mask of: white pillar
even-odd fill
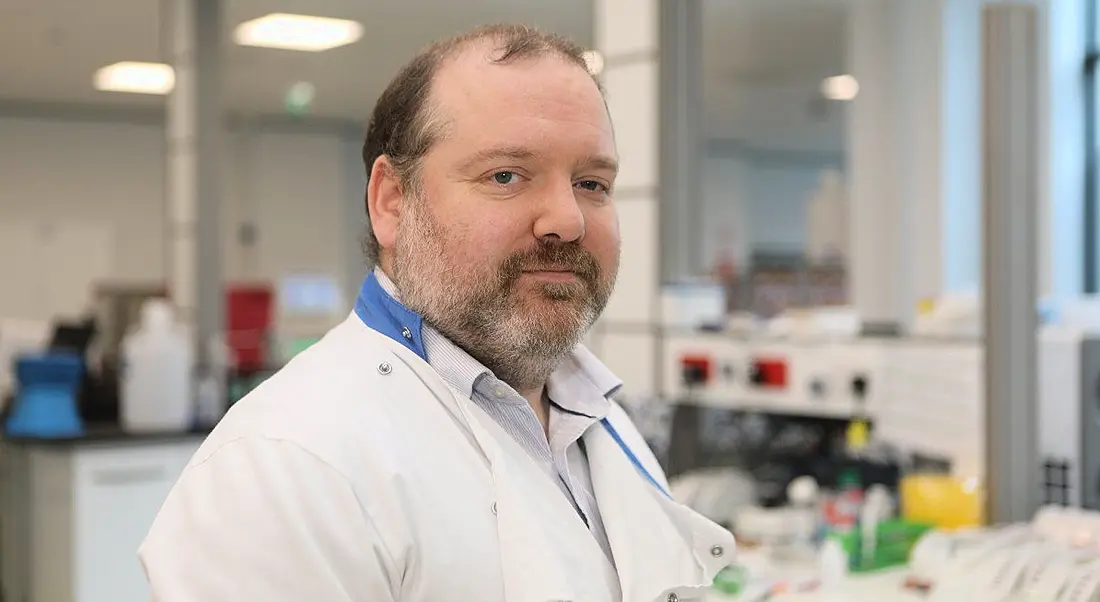
[[[659,158],[659,0],[595,0],[596,49],[605,57],[601,78],[606,89],[608,106],[614,123],[620,162],[615,199],[619,215],[622,240],[622,262],[616,290],[603,315],[589,337],[591,348],[624,381],[626,393],[644,395],[657,391],[659,320],[658,306],[660,257],[658,178]]]
[[[903,200],[898,193],[900,159],[896,144],[900,132],[901,112],[895,93],[896,74],[895,47],[897,39],[894,23],[896,8],[891,0],[869,0],[853,4],[850,22],[849,55],[849,70],[860,84],[859,94],[850,104],[848,123],[849,210],[851,218],[849,233],[850,300],[867,322],[895,322],[902,319],[905,304],[910,296],[905,289],[903,275],[909,267],[904,261]]]
[[[980,0],[866,0],[852,4],[849,53],[851,70],[861,88],[849,111],[850,259],[852,301],[868,322],[906,324],[911,320],[920,299],[934,298],[945,292],[976,287],[980,280],[980,212],[981,178],[980,113]]]
[[[221,107],[222,25],[220,0],[171,0],[166,17],[171,35],[168,60],[174,69],[176,82],[167,104],[166,176],[167,180],[165,240],[168,262],[168,286],[182,319],[191,329],[199,368],[207,365],[208,341],[222,333],[224,321],[224,294],[222,280],[222,233],[220,227],[223,193],[221,171],[223,117]]]

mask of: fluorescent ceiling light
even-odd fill
[[[840,75],[827,78],[822,82],[821,91],[826,98],[834,100],[849,101],[855,98],[859,91],[859,85],[856,79],[850,75]]]
[[[150,63],[126,61],[117,63],[103,67],[96,71],[94,81],[96,89],[106,91],[147,94],[167,94],[174,88],[175,80],[174,70],[170,65],[159,63]]]
[[[354,21],[314,16],[279,13],[273,13],[256,19],[242,23],[236,29],[234,35],[235,40],[238,45],[314,52],[327,50],[356,42],[362,36],[363,28],[361,24]]]
[[[591,75],[596,76],[600,74],[604,67],[604,59],[602,54],[597,51],[591,50],[589,51],[585,51],[582,55],[588,70]]]

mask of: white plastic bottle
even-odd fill
[[[120,422],[124,431],[134,433],[190,431],[194,414],[193,378],[193,353],[187,333],[176,323],[172,306],[164,299],[152,299],[143,304],[140,327],[127,336],[122,345],[123,369],[120,397]]]
[[[214,426],[226,412],[227,400],[227,380],[232,352],[224,342],[224,337],[216,336],[210,340],[208,345],[209,363],[198,382],[196,410],[196,426],[200,428],[208,428]]]

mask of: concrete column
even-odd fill
[[[660,127],[659,132],[659,194],[662,200],[659,234],[662,282],[672,282],[690,279],[706,272],[710,266],[704,264],[700,239],[704,234],[704,202],[701,183],[704,179],[707,142],[703,130],[703,0],[658,1],[658,38]]]
[[[988,153],[984,169],[984,284],[987,295],[997,303],[986,303],[984,319],[985,345],[987,519],[993,524],[1028,521],[1041,504],[1041,480],[1038,450],[1036,376],[1037,366],[1036,313],[1038,181],[1037,90],[1037,59],[1039,20],[1036,7],[1021,3],[987,6],[984,15],[984,143]]]
[[[980,0],[868,0],[852,4],[850,35],[850,70],[861,86],[849,110],[850,258],[852,301],[868,322],[906,324],[911,320],[919,299],[936,297],[945,292],[976,287],[980,280],[980,46]]]
[[[659,61],[661,4],[670,0],[595,0],[596,49],[604,56],[604,67],[601,77],[607,92],[607,101],[615,127],[620,163],[615,199],[619,214],[622,239],[622,262],[616,290],[601,319],[590,334],[589,343],[593,351],[624,380],[626,393],[643,395],[657,391],[659,328],[658,300],[660,277],[660,224],[661,208],[658,190],[660,112],[659,105],[660,66]]]
[[[167,139],[165,156],[167,185],[166,237],[168,285],[182,320],[191,328],[199,370],[207,365],[207,341],[222,333],[224,321],[224,296],[222,280],[222,242],[220,219],[223,195],[223,178],[220,172],[223,149],[223,116],[221,102],[222,56],[222,5],[220,0],[171,0],[165,4],[169,9],[164,16],[170,37],[168,62],[174,67],[176,84],[168,99]]]

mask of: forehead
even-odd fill
[[[440,67],[431,90],[431,104],[447,124],[446,135],[440,145],[469,150],[497,145],[528,146],[535,150],[555,149],[586,154],[615,155],[613,130],[601,93],[586,71],[580,66],[554,55],[520,59],[506,64],[492,63],[493,48],[488,45],[478,45],[464,51]]]

